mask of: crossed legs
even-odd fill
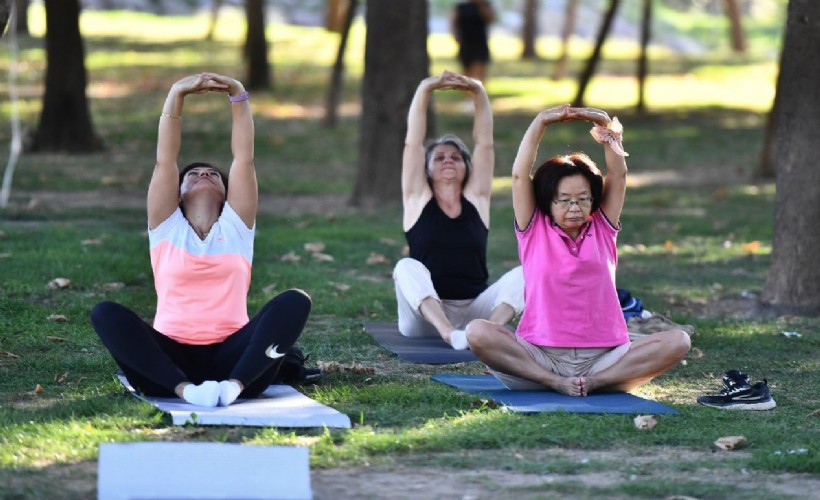
[[[659,332],[632,343],[626,353],[612,364],[597,371],[591,370],[589,374],[560,374],[543,365],[516,339],[515,335],[502,325],[483,320],[473,320],[467,327],[467,338],[471,348],[478,358],[493,370],[536,383],[528,389],[534,389],[543,386],[571,396],[584,396],[596,390],[630,390],[673,368],[689,352],[690,342],[687,333],[677,330]]]

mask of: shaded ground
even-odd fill
[[[694,451],[675,448],[653,448],[651,456],[622,450],[587,451],[555,448],[514,454],[500,450],[404,456],[405,463],[329,469],[312,468],[310,477],[315,500],[389,499],[393,500],[428,499],[452,499],[473,500],[512,498],[524,500],[540,498],[595,498],[626,499],[635,497],[629,488],[649,488],[649,498],[696,498],[698,492],[709,498],[815,498],[820,486],[820,477],[802,474],[768,474],[734,469],[731,464],[732,456],[745,455],[745,451],[727,452]],[[96,497],[97,461],[85,461],[80,463],[48,465],[35,471],[0,471],[0,479],[8,485],[8,491],[21,492],[20,498],[46,498],[84,499]],[[513,459],[543,470],[538,473],[524,473],[492,466],[497,462]],[[463,460],[487,465],[468,468],[452,468],[433,465],[448,460]]]

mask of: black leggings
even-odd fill
[[[292,289],[284,292],[270,300],[246,325],[220,343],[205,345],[182,344],[160,333],[129,309],[115,302],[102,302],[91,310],[91,322],[102,342],[110,352],[134,388],[148,396],[176,396],[174,389],[182,382],[201,383],[206,380],[239,380],[244,387],[241,397],[257,397],[272,383],[282,363],[283,357],[272,359],[264,353],[270,346],[276,346],[277,352],[284,353],[293,346],[305,326],[311,307],[311,298],[301,290]]]

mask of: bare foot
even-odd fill
[[[587,396],[587,391],[585,381],[583,377],[557,377],[549,382],[547,386],[560,393],[572,396]]]

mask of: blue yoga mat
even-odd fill
[[[471,375],[437,374],[432,376],[433,380],[456,388],[469,393],[485,395],[489,398],[515,412],[527,413],[564,411],[571,413],[647,414],[678,414],[678,411],[665,405],[624,392],[594,393],[584,397],[576,397],[565,395],[552,391],[513,391],[508,389],[492,375]]]

